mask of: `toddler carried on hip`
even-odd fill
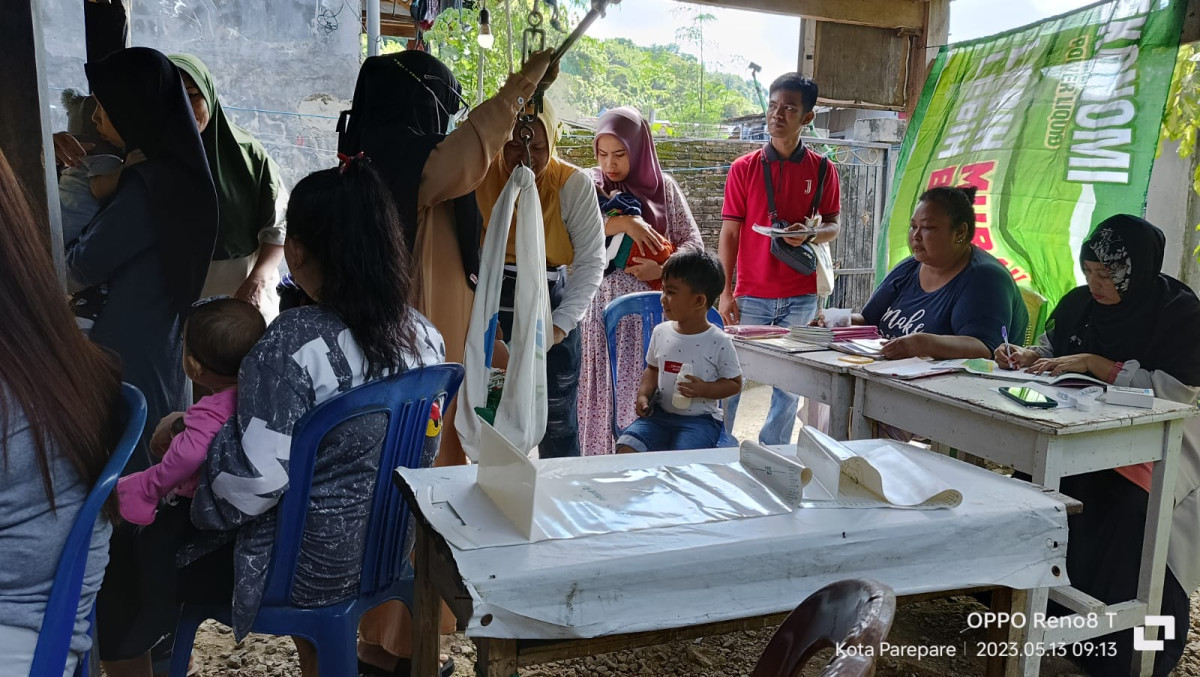
[[[265,321],[260,312],[250,303],[234,298],[219,298],[200,304],[192,310],[184,326],[184,371],[193,382],[210,390],[212,394],[202,397],[183,414],[173,414],[164,418],[152,441],[152,452],[162,455],[162,461],[145,470],[120,478],[117,487],[120,514],[126,521],[140,525],[148,525],[154,522],[159,502],[170,496],[192,497],[196,488],[196,474],[206,458],[209,446],[220,429],[236,413],[238,372],[242,361],[266,331]]]

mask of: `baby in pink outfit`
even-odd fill
[[[202,397],[183,414],[170,414],[161,421],[151,443],[152,451],[159,453],[166,446],[161,462],[145,470],[120,478],[117,487],[120,514],[126,521],[141,525],[153,524],[159,502],[171,494],[190,498],[195,493],[198,471],[206,458],[209,446],[225,422],[235,414],[237,402],[237,377],[241,362],[265,332],[265,319],[254,306],[244,301],[231,298],[221,298],[200,304],[190,313],[184,327],[184,371],[193,382],[208,389],[212,394]]]

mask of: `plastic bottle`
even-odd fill
[[[692,368],[690,363],[686,363],[681,366],[679,371],[676,376],[676,388],[672,398],[672,404],[676,409],[683,410],[689,408],[693,399],[682,395],[679,391],[679,385],[685,381],[686,377],[692,375]]]

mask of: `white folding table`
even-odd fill
[[[773,386],[790,393],[828,405],[830,409],[830,435],[837,440],[849,440],[848,433],[854,386],[853,365],[842,360],[847,355],[838,352],[820,349],[809,352],[786,353],[755,342],[738,340],[734,342],[745,379]]]
[[[479,674],[510,676],[521,665],[680,637],[676,629],[696,628],[713,633],[774,624],[808,595],[832,581],[858,577],[877,578],[902,596],[1000,586],[1017,590],[1043,591],[1065,581],[1066,506],[1042,489],[915,447],[895,443],[912,459],[962,492],[965,498],[957,508],[936,510],[804,508],[785,514],[465,550],[450,544],[438,531],[454,514],[438,498],[475,482],[477,465],[397,471],[396,479],[412,509],[418,531],[416,561],[415,675],[432,675],[436,669],[439,599],[444,599],[479,648]],[[694,463],[728,463],[737,460],[737,449],[724,449],[599,456],[539,461],[543,471],[581,474]]]
[[[1072,620],[1055,629],[1030,628],[1030,641],[1038,644],[1070,643],[1145,624],[1145,616],[1157,614],[1160,606],[1183,421],[1200,413],[1195,407],[1158,399],[1151,409],[1103,405],[1090,413],[1072,409],[1032,409],[1003,397],[996,388],[1012,383],[959,373],[904,382],[856,369],[851,437],[858,440],[873,436],[871,421],[881,422],[1030,474],[1034,483],[1056,490],[1062,477],[1156,460],[1147,515],[1137,599],[1109,606],[1066,585],[1032,591],[1026,601],[1026,614],[1044,613],[1048,597],[1081,615],[1116,613],[1111,626],[1106,619],[1099,628],[1074,627]],[[1023,675],[1037,675],[1038,660],[1026,657],[1019,668]],[[1140,674],[1150,675],[1154,654],[1143,653]]]

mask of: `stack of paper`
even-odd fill
[[[827,345],[836,342],[843,342],[855,340],[865,340],[880,339],[880,335],[876,326],[872,325],[853,325],[833,328],[809,326],[791,328],[791,337],[803,342]]]
[[[882,352],[883,344],[887,341],[884,339],[875,338],[871,339],[854,339],[842,341],[835,341],[829,344],[829,348],[845,353],[864,356],[877,359],[883,357]]]
[[[770,325],[732,325],[724,327],[724,332],[732,336],[748,340],[771,338],[789,335],[789,329],[785,327]]]

